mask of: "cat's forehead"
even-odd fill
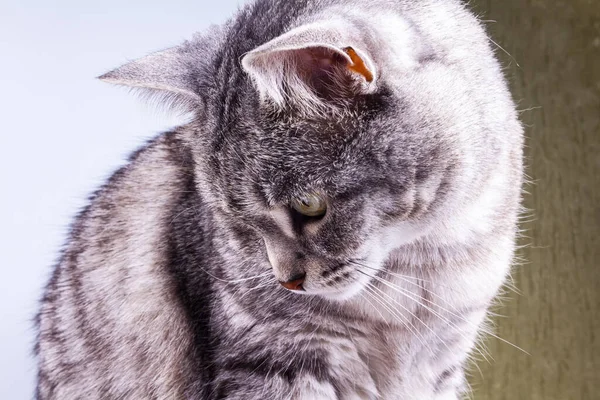
[[[261,133],[264,139],[275,145],[310,146],[318,143],[328,148],[342,146],[350,141],[357,139],[357,135],[360,131],[366,129],[358,115],[351,118],[332,118],[328,119],[324,118],[317,119],[289,118],[268,121],[261,126]]]
[[[341,146],[346,146],[351,143],[356,144],[361,140],[371,144],[384,138],[371,135],[369,129],[372,121],[388,113],[393,106],[387,94],[378,94],[363,97],[357,100],[352,104],[346,104],[345,108],[336,111],[328,115],[310,116],[300,113],[278,113],[259,118],[260,134],[275,143],[296,143],[300,145],[311,145],[317,142],[328,151]]]
[[[266,124],[252,140],[257,140],[262,149],[272,156],[267,159],[271,161],[279,161],[287,167],[298,167],[317,168],[324,166],[331,168],[337,165],[352,165],[365,155],[364,154],[380,140],[371,136],[368,125],[359,116],[347,117],[349,118],[332,119],[283,121]]]
[[[300,123],[292,123],[272,124],[265,130],[248,140],[254,141],[253,161],[252,169],[253,177],[261,182],[261,186],[267,197],[279,200],[296,197],[307,192],[319,192],[332,196],[338,196],[351,191],[356,191],[361,182],[375,175],[381,176],[385,156],[382,144],[370,137],[371,133],[359,123],[335,123],[331,121],[307,121]]]

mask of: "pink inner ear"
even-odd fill
[[[322,98],[330,98],[333,96],[350,96],[354,90],[356,83],[348,72],[350,68],[350,64],[346,57],[332,49],[325,47],[311,47],[302,49],[290,51],[291,55],[295,60],[295,66],[298,76]]]
[[[334,51],[328,48],[322,47],[311,47],[293,51],[297,59],[298,72],[304,76],[317,73],[318,74],[322,73],[329,74],[333,73],[335,69],[340,68],[341,66],[346,64],[346,60]]]
[[[297,58],[298,73],[313,84],[326,81],[330,78],[342,78],[344,70],[359,75],[369,83],[373,81],[374,76],[363,60],[352,47],[347,47],[342,50],[347,54],[351,61],[349,62],[347,58],[332,49],[325,47],[311,47],[294,51]],[[346,84],[349,82],[339,82],[330,82],[328,83]]]

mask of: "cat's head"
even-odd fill
[[[208,204],[219,213],[221,222],[227,225],[239,250],[271,267],[277,279],[288,289],[303,294],[316,294],[340,300],[357,294],[385,264],[393,250],[423,234],[432,215],[442,210],[450,194],[463,189],[457,176],[464,175],[464,164],[468,157],[466,128],[477,130],[476,109],[468,100],[472,84],[461,68],[441,60],[443,49],[452,43],[435,43],[435,52],[426,35],[399,18],[384,15],[367,21],[337,13],[331,18],[314,17],[291,28],[257,27],[253,8],[226,28],[126,65],[102,77],[108,81],[168,93],[172,100],[194,113],[195,118],[186,130],[198,170],[197,184]]]

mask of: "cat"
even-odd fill
[[[241,8],[231,20],[177,46],[132,62],[100,77],[104,81],[136,88],[191,116],[191,121],[148,142],[96,192],[72,225],[69,239],[45,291],[37,319],[38,399],[327,399],[442,400],[459,399],[469,392],[464,369],[480,335],[489,332],[485,325],[486,312],[510,271],[518,229],[522,176],[522,128],[503,74],[481,22],[459,0],[258,0]]]

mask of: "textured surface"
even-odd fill
[[[136,153],[132,162],[114,175],[77,220],[46,291],[38,319],[39,399],[103,398],[110,399],[312,399],[451,400],[464,389],[463,362],[484,311],[503,282],[512,257],[521,186],[522,129],[487,38],[477,21],[454,0],[384,1],[381,8],[358,0],[290,1],[260,0],[207,39],[195,39],[102,77],[116,83],[166,92],[166,101],[186,106],[198,100],[190,123]],[[362,77],[350,75],[333,55],[351,47],[368,66],[371,58],[382,89],[371,92]],[[239,64],[265,44],[284,61],[286,78],[280,86],[276,66],[265,62],[250,80]],[[318,219],[288,206],[314,193],[327,199],[328,211]],[[300,88],[307,87],[333,113],[324,118],[305,106]],[[256,96],[256,86],[273,84],[265,94],[280,93],[284,105]],[[276,282],[296,280],[302,275],[304,296],[288,291]],[[330,30],[328,21],[339,19],[336,31]]]
[[[533,211],[533,219],[523,225],[525,237],[520,243],[527,246],[519,252],[527,262],[515,270],[514,279],[520,295],[510,291],[498,312],[508,318],[495,318],[501,337],[527,350],[530,356],[496,340],[487,341],[494,361],[478,363],[483,375],[475,369],[471,380],[475,399],[538,400],[583,400],[600,398],[600,265],[600,210],[600,3],[596,0],[554,1],[532,0],[479,0],[472,5],[484,20],[495,20],[487,25],[496,42],[511,54],[514,60],[499,51],[499,55],[504,61],[514,94],[520,109],[535,108],[522,113],[522,119],[527,126],[527,141],[528,173],[535,183],[528,185],[525,205]]]

